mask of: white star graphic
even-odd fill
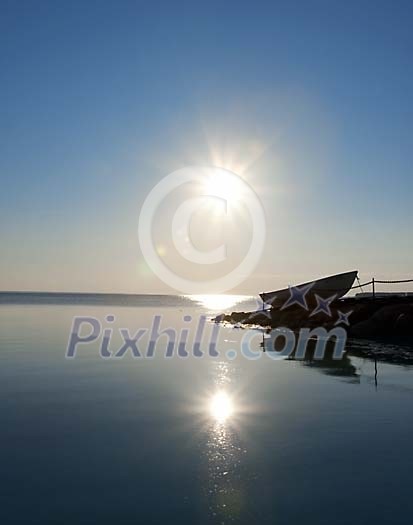
[[[338,314],[338,319],[335,324],[336,325],[341,324],[345,324],[348,326],[350,325],[349,318],[353,312],[354,311],[351,311],[344,313],[338,310],[337,312]]]
[[[315,315],[319,313],[324,313],[330,317],[331,317],[331,312],[330,305],[336,298],[336,294],[326,299],[323,298],[316,294],[315,293],[315,297],[317,302],[317,306],[313,311],[310,316],[310,317]]]
[[[290,297],[285,303],[280,310],[283,310],[295,304],[297,304],[306,310],[308,310],[308,306],[306,300],[306,295],[314,285],[314,282],[304,286],[298,287],[293,286],[289,287],[290,293]]]
[[[265,309],[266,304],[262,302],[259,298],[255,299],[257,307],[256,306],[256,311],[255,311],[249,315],[248,320],[252,320],[263,315],[269,319],[270,321],[271,319],[271,308],[267,309]]]

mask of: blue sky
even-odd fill
[[[412,235],[413,95],[412,37],[413,8],[409,2],[164,2],[1,2],[0,33],[1,96],[0,151],[2,256],[0,262],[0,289],[150,292],[173,292],[146,268],[138,245],[137,228],[140,207],[148,191],[168,173],[191,163],[208,162],[211,146],[242,155],[254,144],[262,145],[262,153],[246,176],[263,202],[267,218],[267,246],[255,273],[234,291],[247,294],[330,273],[359,268],[363,277],[399,278],[413,273]]]

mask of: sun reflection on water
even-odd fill
[[[225,391],[218,391],[212,398],[209,405],[211,416],[218,422],[223,423],[234,413],[234,408],[233,401]]]
[[[246,300],[250,298],[248,296],[238,295],[231,295],[219,294],[217,295],[210,294],[206,295],[193,295],[189,297],[199,303],[205,308],[210,311],[214,311],[221,312],[229,308],[231,308],[237,304]]]
[[[240,439],[238,418],[241,414],[239,405],[240,401],[236,393],[237,373],[233,365],[223,361],[214,362],[213,371],[213,378],[214,388],[213,393],[209,396],[205,408],[208,415],[207,434],[205,451],[207,462],[207,476],[205,480],[205,487],[209,518],[211,523],[223,523],[238,522],[245,508],[246,499],[246,479],[243,462],[243,457],[246,452]]]

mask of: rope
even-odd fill
[[[374,281],[371,281],[367,282],[360,284],[360,282],[356,285],[349,289],[353,290],[352,289],[360,288],[358,287],[362,288],[362,287],[371,285],[373,282]],[[377,282],[376,280],[375,282]]]
[[[355,285],[348,290],[351,290],[361,288],[361,289],[366,286],[372,285],[373,283],[378,284],[391,284],[408,283],[412,283],[413,279],[408,279],[410,280],[390,280],[386,281],[378,280],[372,280],[364,283],[360,283],[360,281]],[[337,292],[347,290],[347,288],[342,288],[344,289],[323,289],[323,291],[328,292]]]
[[[356,276],[356,280],[357,278],[358,285],[360,288],[362,292],[364,292],[363,288],[360,282],[360,280],[357,274]]]
[[[408,283],[412,283],[413,281],[413,279],[409,279],[405,280],[386,280],[388,281],[380,280],[375,280],[375,283],[384,284],[395,284]]]
[[[368,282],[363,283],[359,283],[361,282],[357,276],[358,284],[350,288],[336,289],[325,289],[323,288],[322,292],[335,293],[333,292],[338,293],[344,291],[349,291],[357,288],[362,290],[364,286],[369,286],[373,284],[396,284],[409,283],[413,283],[413,279],[401,280],[386,280],[388,281],[380,280],[375,280],[375,279]],[[267,296],[267,293],[262,294]]]
[[[358,284],[354,286],[349,289],[350,290],[356,289],[371,285],[372,285],[374,281],[375,284],[394,284],[411,283],[413,282],[413,278],[408,280],[390,280],[386,281],[378,280],[372,280],[368,282],[362,283],[358,282]],[[332,290],[324,290],[322,291],[331,292],[335,292],[343,291],[346,289],[342,288],[344,289],[336,290],[338,289]]]

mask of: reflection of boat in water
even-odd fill
[[[346,294],[351,289],[358,274],[357,270],[340,274],[339,274],[309,282],[296,286],[296,288],[303,289],[311,286],[306,297],[310,299],[316,295],[317,295],[324,299],[334,296],[338,299]],[[280,290],[259,294],[264,303],[272,305],[284,304],[290,297],[290,288],[286,288]]]

